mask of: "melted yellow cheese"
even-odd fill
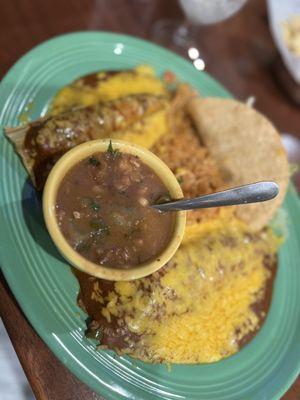
[[[110,321],[110,314],[119,317],[126,315],[126,322],[131,332],[141,335],[140,341],[129,351],[133,356],[150,361],[162,361],[178,363],[190,363],[213,362],[238,351],[238,340],[250,332],[258,328],[259,319],[250,306],[260,300],[270,272],[265,266],[265,255],[274,257],[279,243],[271,230],[267,230],[254,237],[249,234],[245,226],[230,213],[225,212],[220,218],[200,224],[196,236],[187,234],[185,241],[175,255],[163,276],[155,275],[157,279],[147,278],[130,282],[116,282],[115,291],[111,292],[103,313]]]
[[[166,109],[157,112],[149,116],[138,122],[131,127],[127,131],[117,132],[112,133],[111,137],[115,139],[120,139],[125,140],[144,147],[148,149],[152,147],[157,140],[163,135],[167,133],[166,113]]]
[[[87,106],[95,104],[99,102],[104,102],[114,100],[124,96],[135,94],[144,93],[159,95],[167,95],[167,91],[162,81],[156,77],[152,68],[147,66],[140,66],[132,71],[120,71],[119,73],[105,77],[105,72],[100,72],[96,74],[100,78],[96,85],[92,87],[76,82],[70,85],[66,86],[57,93],[52,103],[51,112],[53,114],[59,113],[65,111],[71,107],[78,106]]]

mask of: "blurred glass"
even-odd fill
[[[238,12],[248,0],[179,0],[179,3],[184,13],[185,17],[184,21],[179,21],[168,19],[163,19],[156,22],[153,27],[152,32],[152,39],[158,43],[170,48],[176,51],[183,52],[192,60],[195,67],[200,70],[205,69],[205,62],[200,56],[201,52],[198,45],[196,44],[197,28],[202,25],[208,25],[217,23],[226,20]],[[194,57],[197,52],[198,56]]]
[[[184,12],[186,17],[192,24],[197,25],[204,25],[217,23],[227,19],[239,11],[244,4],[245,4],[247,0],[179,0],[180,5]]]

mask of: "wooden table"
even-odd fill
[[[77,30],[108,30],[127,33],[145,38],[150,37],[151,27],[154,21],[160,18],[181,18],[181,13],[175,0],[71,0],[67,1],[57,0],[11,0],[1,2],[0,23],[0,77],[4,75],[15,61],[34,46],[55,35]],[[299,109],[281,90],[272,73],[274,61],[278,55],[269,33],[265,3],[261,0],[251,0],[241,12],[228,21],[213,26],[200,28],[196,38],[206,62],[207,71],[221,82],[238,98],[243,100],[252,94],[257,98],[256,107],[270,117],[281,131],[288,132],[300,137]],[[0,274],[0,312],[15,349],[37,399],[62,400],[100,399],[101,398],[79,381],[61,364],[33,330],[17,304],[5,281],[4,277]],[[296,400],[300,398],[300,377],[283,399]]]

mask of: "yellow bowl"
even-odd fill
[[[55,210],[56,199],[59,186],[66,173],[78,162],[94,153],[106,151],[110,141],[109,139],[91,141],[77,146],[64,155],[55,165],[50,173],[46,183],[43,195],[43,212],[47,228],[52,239],[60,252],[69,263],[82,271],[99,278],[110,280],[131,280],[140,278],[151,274],[159,269],[169,261],[176,251],[180,244],[184,233],[186,218],[186,213],[182,211],[174,213],[175,221],[173,234],[166,249],[153,260],[131,268],[127,269],[114,268],[93,263],[82,256],[71,247],[63,235],[58,225]],[[120,140],[112,140],[113,149],[118,149],[122,152],[137,156],[157,174],[168,190],[172,198],[177,199],[183,197],[181,188],[176,178],[168,167],[159,158],[149,151],[139,146]]]

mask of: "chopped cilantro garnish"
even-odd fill
[[[91,211],[96,212],[100,210],[100,204],[97,200],[90,197],[82,197],[80,198],[79,199],[80,205],[84,208],[90,208]]]
[[[94,230],[96,231],[101,228],[101,222],[97,220],[91,220],[90,223],[90,227]]]
[[[94,235],[99,235],[104,234],[108,235],[110,233],[109,230],[108,226],[102,221],[100,220],[91,220],[90,222],[90,226],[93,230],[94,231]]]
[[[75,248],[79,253],[83,253],[88,251],[90,248],[90,244],[85,242],[80,242],[78,243],[77,243]]]
[[[116,157],[119,153],[119,149],[113,149],[112,142],[110,139],[109,145],[107,149],[107,153],[113,157]]]
[[[100,207],[100,203],[93,199],[91,199],[90,205],[90,209],[95,212],[99,211]]]
[[[88,161],[90,165],[95,166],[95,167],[100,165],[100,161],[96,158],[97,157],[91,156]]]

